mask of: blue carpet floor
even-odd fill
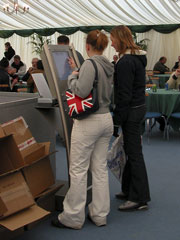
[[[149,211],[121,212],[117,210],[117,209],[121,201],[114,198],[115,193],[120,192],[120,185],[112,174],[110,172],[111,211],[108,217],[108,225],[105,227],[97,227],[87,220],[82,230],[58,229],[50,226],[50,221],[51,217],[17,238],[19,240],[71,240],[88,240],[92,239],[105,240],[113,239],[130,240],[180,240],[180,157],[180,133],[171,132],[169,141],[163,139],[162,133],[157,128],[154,129],[148,145],[147,141],[147,137],[143,136],[143,150],[148,174],[152,201],[149,204]],[[59,150],[57,157],[57,177],[63,179],[67,179],[66,162],[62,160],[62,156],[65,156],[65,152],[61,144],[57,141],[57,150]]]

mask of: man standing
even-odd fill
[[[8,59],[9,63],[10,64],[11,64],[13,60],[13,56],[15,55],[15,50],[14,50],[9,42],[6,42],[5,45],[5,49],[4,56]]]
[[[58,46],[59,45],[69,45],[69,41],[70,42],[68,37],[64,35],[60,35],[57,39]],[[79,60],[80,65],[82,65],[84,61],[84,59],[80,52],[76,51],[77,56]]]

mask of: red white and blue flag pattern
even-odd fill
[[[88,97],[84,99],[74,94],[68,90],[66,92],[67,103],[69,107],[69,116],[72,117],[73,117],[73,114],[79,114],[85,111],[86,111],[87,108],[91,108],[93,107],[92,98],[92,94],[90,93]]]

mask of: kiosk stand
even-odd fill
[[[53,98],[57,99],[58,103],[58,107],[61,118],[61,122],[58,124],[62,125],[63,129],[63,136],[60,136],[64,139],[66,148],[67,164],[69,170],[70,146],[70,140],[73,121],[72,120],[68,115],[68,113],[64,110],[65,108],[64,103],[62,97],[64,95],[67,88],[67,79],[69,75],[70,75],[72,71],[70,67],[68,62],[68,58],[71,57],[73,58],[78,68],[79,64],[78,59],[76,53],[72,47],[65,45],[49,45],[45,44],[41,56],[47,79],[48,84]],[[89,194],[90,191],[91,193],[91,175],[89,172],[88,180],[88,198],[91,198],[91,194]],[[68,183],[68,187],[70,184],[70,179],[68,175],[69,182]],[[64,195],[66,192],[62,194]]]

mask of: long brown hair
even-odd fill
[[[124,54],[128,48],[129,50],[130,48],[131,54],[135,54],[135,52],[140,50],[140,47],[135,44],[133,39],[132,34],[129,28],[123,25],[119,25],[121,26],[114,27],[111,31],[111,36],[116,39],[117,43],[118,50],[119,54]]]
[[[87,36],[86,43],[91,45],[94,49],[95,50],[102,52],[107,47],[108,43],[108,39],[106,35],[100,31],[98,30],[94,30],[90,32],[89,32]]]

